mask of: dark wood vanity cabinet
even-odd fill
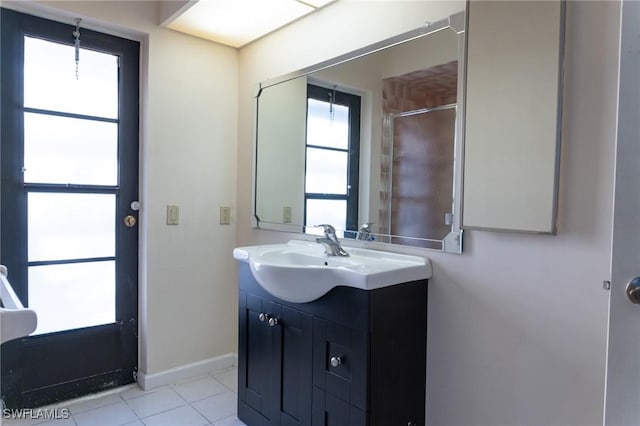
[[[427,280],[416,281],[368,291],[347,287],[336,287],[324,296],[312,302],[299,304],[287,302],[270,295],[255,281],[247,264],[240,261],[238,384],[238,417],[249,426],[283,425],[288,426],[419,426],[425,425],[426,338]]]

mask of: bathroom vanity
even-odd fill
[[[250,255],[244,258],[234,252],[239,261],[238,417],[249,426],[281,425],[354,426],[424,425],[425,417],[427,278],[431,275],[430,263],[423,258],[422,278],[368,289],[339,285],[330,289],[323,295],[311,301],[301,303],[284,300],[268,292],[255,276],[262,277],[258,271],[264,265]],[[323,256],[321,247],[316,244],[319,264],[299,268],[309,270],[310,281],[317,270],[338,277],[348,266],[330,266],[334,259]],[[299,269],[288,259],[282,269]],[[375,268],[373,261],[371,266],[359,264],[355,269]],[[359,257],[354,254],[352,263],[360,263]],[[308,282],[301,281],[293,284],[304,287]],[[311,256],[307,256],[305,262],[312,263]],[[413,266],[404,264],[400,268]],[[309,246],[302,250],[316,248]]]

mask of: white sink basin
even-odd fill
[[[233,252],[234,258],[249,264],[254,278],[270,294],[286,301],[297,303],[309,302],[321,297],[335,287],[342,286],[371,290],[411,281],[430,278],[432,274],[430,261],[422,257],[359,248],[345,247],[350,256],[346,257],[326,256],[323,245],[313,242],[293,240],[285,244],[274,244],[236,248]]]

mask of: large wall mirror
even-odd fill
[[[462,251],[462,232],[460,226],[460,207],[464,78],[464,11],[447,19],[295,73],[262,83],[257,94],[255,193],[255,226],[265,229],[314,234],[323,232],[315,225],[331,223],[342,237],[429,248],[458,253]],[[370,232],[359,231],[364,223],[369,223]]]

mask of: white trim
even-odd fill
[[[138,385],[145,391],[168,385],[174,384],[178,381],[206,374],[230,367],[237,366],[237,353],[230,353],[224,355],[173,368],[168,370],[150,374],[142,372],[138,373]]]

